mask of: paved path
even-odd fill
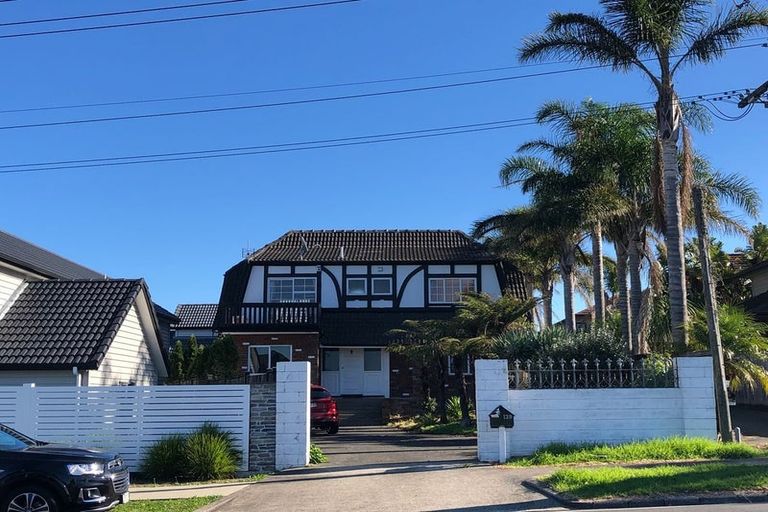
[[[400,511],[445,511],[538,510],[556,507],[552,501],[522,487],[519,482],[540,472],[536,469],[507,470],[492,466],[479,464],[475,460],[474,438],[414,435],[383,427],[347,427],[335,436],[318,435],[314,440],[329,457],[330,462],[318,467],[288,471],[242,490],[223,500],[213,509],[217,511],[257,511],[261,512],[314,511],[320,512],[393,510]]]

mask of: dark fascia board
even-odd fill
[[[747,277],[751,274],[755,272],[763,269],[768,267],[768,260],[760,263],[755,264],[739,272],[732,277],[732,279]]]
[[[0,370],[28,370],[33,371],[48,370],[71,370],[76,367],[79,370],[98,370],[98,362],[91,360],[84,364],[57,363],[43,364],[25,364],[21,363],[5,364],[0,364]]]

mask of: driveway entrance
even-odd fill
[[[362,426],[358,427],[343,427],[337,435],[316,434],[312,441],[320,446],[329,458],[328,464],[283,472],[249,487],[225,499],[214,511],[249,512],[255,510],[260,512],[313,511],[323,512],[396,510],[401,511],[453,511],[538,510],[556,506],[553,502],[522,487],[519,482],[543,470],[534,468],[509,470],[476,462],[475,439],[449,436],[429,436],[406,433],[385,426]]]

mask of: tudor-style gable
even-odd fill
[[[519,294],[524,294],[522,279],[516,269],[505,269],[500,260],[464,233],[454,230],[334,230],[330,231],[291,231],[257,251],[230,269],[225,275],[216,327],[223,331],[250,331],[268,328],[283,330],[308,329],[319,322],[322,310],[434,310],[450,308],[459,301],[462,292],[482,292],[498,298],[504,289],[512,289]]]

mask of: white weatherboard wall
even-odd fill
[[[276,442],[275,465],[277,470],[306,466],[309,462],[310,426],[310,362],[281,362],[277,364],[276,386],[277,390],[276,401]]]
[[[490,429],[488,414],[500,404],[514,414],[515,426],[506,430],[506,451],[508,456],[521,456],[530,454],[543,445],[553,442],[566,442],[570,443],[593,442],[617,443],[637,440],[678,436],[717,438],[715,413],[712,357],[676,357],[679,388],[641,388],[514,390],[509,389],[507,360],[479,360],[475,361],[476,405],[478,424],[478,459],[482,461],[500,461],[500,435],[498,429]]]
[[[41,388],[28,386],[0,387],[0,421],[30,436],[41,440],[102,449],[120,454],[132,470],[138,469],[149,447],[165,435],[191,432],[206,422],[212,422],[232,433],[236,448],[242,453],[242,471],[248,471],[250,389],[248,385],[79,387],[49,387]]]

